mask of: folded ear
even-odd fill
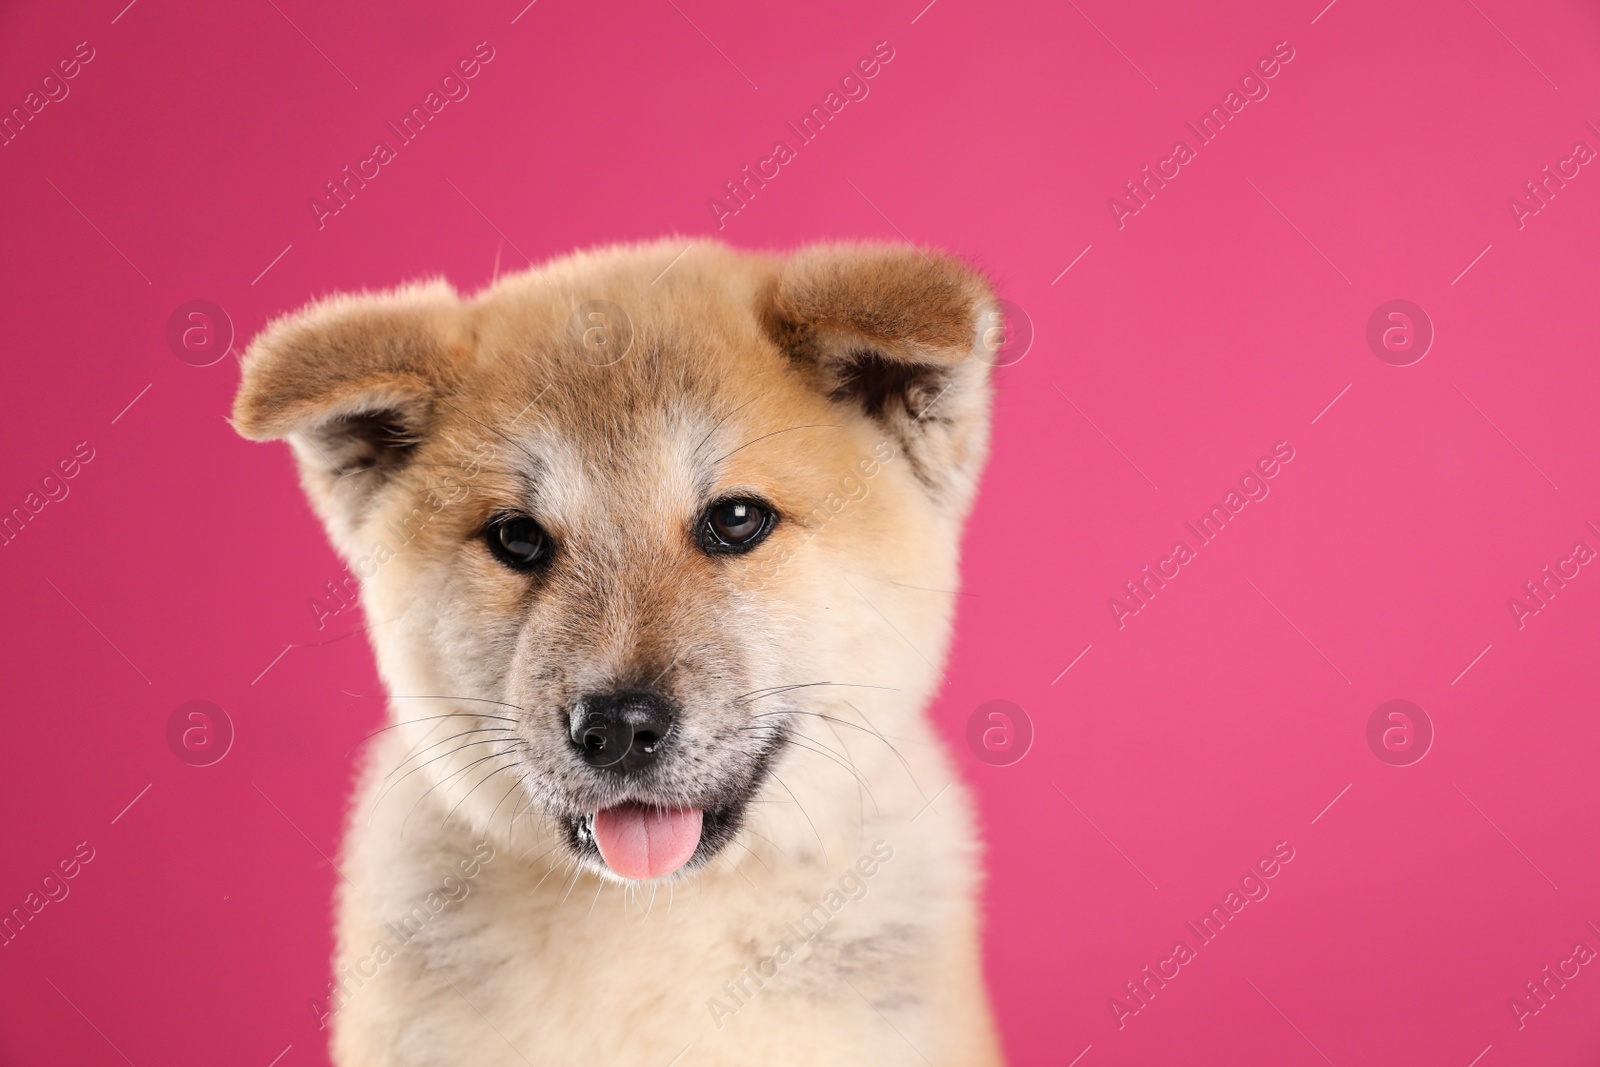
[[[244,358],[242,383],[234,401],[232,423],[241,435],[252,440],[288,439],[299,464],[305,489],[339,547],[351,546],[364,513],[432,428],[437,398],[455,382],[471,350],[471,336],[456,293],[442,280],[381,293],[336,296],[274,321],[252,342]]]
[[[822,392],[878,421],[937,499],[963,510],[968,504],[987,450],[990,399],[989,370],[1000,325],[998,301],[980,273],[948,255],[903,245],[843,244],[811,247],[798,252],[784,264],[761,316],[769,337],[811,373]]]

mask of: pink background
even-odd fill
[[[771,5],[695,0],[600,5],[518,0],[409,15],[384,4],[98,2],[0,12],[0,105],[11,109],[83,39],[96,56],[0,155],[5,235],[0,509],[11,510],[82,440],[95,456],[0,554],[7,743],[0,752],[0,909],[14,908],[80,840],[96,857],[0,954],[0,1063],[256,1065],[326,1062],[308,1002],[325,980],[333,855],[356,743],[381,717],[368,647],[349,612],[319,633],[307,603],[342,571],[298,493],[285,449],[243,443],[225,422],[238,365],[187,366],[167,348],[167,317],[192,298],[224,306],[242,344],[271,317],[318,294],[441,273],[468,290],[535,259],[610,240],[716,232],[708,201],[882,40],[895,59],[721,231],[734,245],[777,248],[830,237],[911,238],[970,256],[1033,320],[1033,350],[1000,377],[994,455],[968,538],[967,583],[948,686],[933,711],[979,795],[990,851],[986,963],[1009,1056],[1018,1064],[1590,1064],[1600,1052],[1600,966],[1588,965],[1520,1029],[1508,1001],[1583,941],[1600,950],[1596,684],[1600,567],[1587,566],[1520,629],[1507,601],[1600,526],[1594,307],[1600,168],[1586,166],[1520,228],[1507,200],[1582,140],[1600,150],[1600,13],[1578,2],[1036,4],[1005,11],[969,0]],[[1120,630],[1106,603],[1279,440],[1296,450],[1270,488]],[[320,231],[307,202],[483,40],[496,56],[425,132]],[[1109,1002],[1280,840],[1296,855],[1215,942],[1120,1028]],[[1295,58],[1121,230],[1106,203],[1282,40]],[[1021,704],[1037,736],[1020,763],[989,767],[965,749],[967,716],[992,698]],[[238,737],[216,766],[186,766],[166,746],[167,717],[191,698],[225,707]],[[1395,297],[1425,308],[1438,336],[1420,363],[1391,367],[1366,345],[1368,315]],[[1367,718],[1391,698],[1420,704],[1437,734],[1422,762],[1393,767],[1367,746]]]

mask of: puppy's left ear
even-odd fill
[[[798,252],[783,265],[762,311],[762,324],[769,337],[803,367],[825,394],[876,421],[937,500],[962,512],[969,503],[987,451],[990,399],[989,368],[1002,332],[998,303],[989,284],[978,272],[952,256],[903,245],[819,245]]]

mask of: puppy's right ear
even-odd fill
[[[243,379],[234,403],[232,423],[241,435],[254,441],[288,439],[298,462],[307,493],[339,547],[350,547],[365,513],[433,426],[439,397],[456,383],[473,347],[470,330],[455,291],[442,280],[382,293],[336,296],[274,321],[251,344],[243,362]]]

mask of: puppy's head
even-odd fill
[[[707,860],[730,841],[832,685],[870,686],[918,706],[930,688],[948,633],[948,597],[905,602],[900,589],[945,590],[954,579],[955,547],[987,446],[989,344],[999,336],[994,298],[982,278],[953,258],[900,246],[819,246],[782,259],[700,244],[675,261],[680,246],[663,243],[578,255],[514,277],[467,301],[442,282],[328,300],[274,323],[250,346],[233,421],[246,438],[289,440],[308,495],[361,585],[371,633],[415,769],[483,829],[499,815],[540,814],[579,860],[628,879],[652,879]]]

